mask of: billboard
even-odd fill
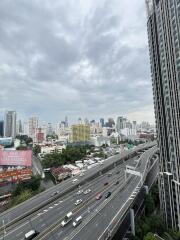
[[[28,166],[26,167],[31,166],[32,162],[32,151],[30,150],[8,150],[6,151],[0,150],[0,166]]]
[[[4,179],[3,180],[8,178],[17,179],[21,179],[29,177],[33,174],[32,173],[31,169],[27,169],[29,168],[25,169],[21,169],[9,171],[5,171],[0,173],[0,179]]]

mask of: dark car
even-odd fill
[[[105,196],[105,198],[107,198],[111,196],[111,192],[107,192]]]
[[[119,181],[117,181],[116,180],[115,185],[118,185],[119,183]]]
[[[116,173],[117,174],[119,174],[121,172],[117,170]]]
[[[105,181],[104,186],[108,185],[108,182],[106,182]]]

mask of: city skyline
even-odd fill
[[[20,1],[15,2],[11,1],[0,3],[0,19],[1,23],[0,50],[1,57],[0,66],[1,100],[0,109],[15,110],[21,114],[20,119],[24,119],[35,114],[47,121],[54,122],[66,115],[74,121],[79,116],[97,118],[97,114],[107,118],[111,116],[124,115],[131,119],[154,122],[152,95],[149,66],[146,29],[146,21],[144,1],[134,0],[131,4],[124,0],[120,2],[116,0],[99,2],[90,0],[85,2],[80,0],[75,3],[71,1],[64,3],[57,1],[52,7],[49,1],[37,1],[24,2]],[[131,18],[126,17],[131,14]]]

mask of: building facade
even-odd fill
[[[15,138],[16,136],[16,112],[14,111],[8,111],[5,113],[4,120],[4,137],[10,137]]]
[[[33,140],[34,142],[36,139],[36,131],[38,127],[38,118],[36,117],[30,117],[28,122],[29,124],[28,131],[29,129],[29,138],[30,136]]]
[[[147,22],[151,69],[152,83],[157,132],[158,143],[160,150],[159,183],[161,207],[167,226],[180,230],[180,0],[146,0],[148,20]]]
[[[74,124],[76,125],[72,125],[72,141],[75,142],[85,142],[90,140],[90,127],[89,125],[81,124]]]

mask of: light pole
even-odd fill
[[[4,220],[2,220],[3,226],[3,240],[5,239],[6,231]]]

